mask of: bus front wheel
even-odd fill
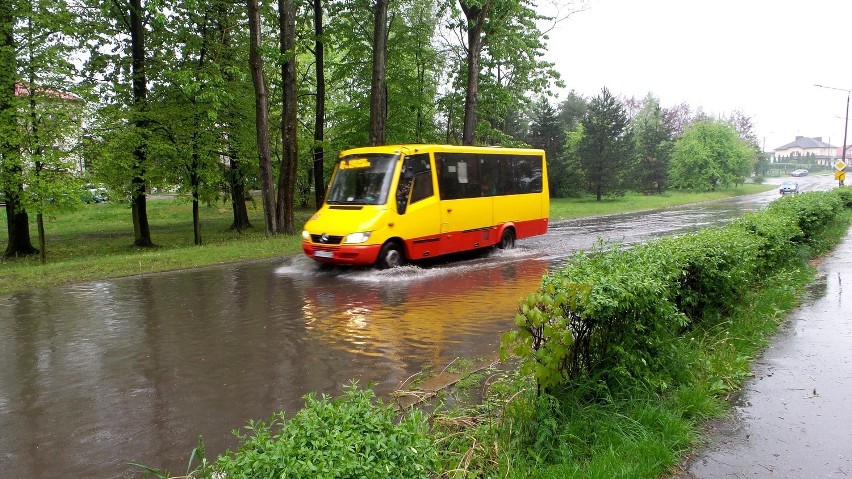
[[[402,249],[398,243],[392,241],[383,245],[382,247],[376,264],[379,269],[386,269],[395,268],[403,265],[405,261],[404,255]]]
[[[501,240],[498,246],[501,249],[507,250],[508,249],[513,249],[515,245],[515,238],[513,230],[509,228],[505,228],[502,234]]]

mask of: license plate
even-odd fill
[[[315,257],[324,258],[333,258],[333,252],[329,251],[320,250],[316,250],[314,254]]]

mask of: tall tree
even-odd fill
[[[502,143],[508,139],[506,133],[506,121],[512,109],[528,104],[527,95],[530,91],[544,92],[560,77],[553,68],[553,64],[540,60],[546,48],[547,35],[537,25],[548,18],[537,13],[533,3],[527,0],[458,0],[464,17],[457,25],[466,39],[462,74],[465,95],[462,131],[462,143],[469,144],[476,142]]]
[[[47,253],[44,220],[44,213],[57,212],[73,205],[80,191],[78,181],[68,172],[76,171],[76,163],[72,157],[72,151],[79,141],[80,118],[83,106],[81,98],[70,92],[76,70],[68,59],[74,54],[74,46],[71,40],[74,34],[75,16],[65,1],[22,0],[20,28],[21,75],[23,79],[18,90],[26,99],[25,115],[21,115],[24,163],[22,169],[27,187],[27,195],[21,198],[28,210],[36,212],[40,259],[44,265]]]
[[[388,106],[386,74],[387,70],[388,16],[388,6],[389,0],[375,0],[374,9],[374,21],[372,59],[372,73],[370,103],[370,145],[385,145],[385,128]]]
[[[246,205],[246,178],[250,164],[243,161],[247,155],[240,139],[247,137],[245,125],[247,116],[242,113],[246,110],[243,99],[250,97],[246,94],[245,68],[239,66],[238,62],[243,62],[246,43],[234,40],[234,32],[244,31],[237,28],[238,24],[244,20],[245,14],[238,9],[239,4],[226,0],[218,0],[214,2],[215,20],[221,51],[218,62],[221,68],[226,85],[226,90],[231,93],[225,96],[222,111],[224,131],[220,132],[226,144],[223,153],[228,159],[227,179],[231,198],[233,217],[231,228],[239,232],[252,227]],[[243,35],[237,36],[244,39]]]
[[[318,210],[322,204],[325,195],[324,168],[324,146],[326,95],[325,66],[325,45],[323,21],[323,5],[322,0],[313,0],[314,48],[313,47],[314,59],[316,88],[315,86],[314,133],[313,160],[312,164],[315,196],[315,206]]]
[[[275,199],[270,150],[268,105],[269,101],[269,94],[263,70],[263,59],[260,51],[262,43],[261,30],[261,17],[257,0],[247,0],[248,9],[249,37],[249,62],[255,93],[255,117],[257,150],[259,165],[262,201],[264,209],[266,231],[268,235],[276,234],[278,230]]]
[[[125,175],[129,177],[127,193],[130,197],[135,245],[145,247],[153,246],[147,211],[147,195],[149,178],[154,168],[154,161],[148,154],[149,125],[148,94],[149,80],[148,75],[149,53],[147,47],[147,38],[157,30],[162,13],[158,11],[158,4],[141,0],[114,0],[106,3],[98,0],[84,0],[84,7],[80,10],[88,22],[89,35],[84,41],[89,47],[89,58],[85,66],[86,74],[100,87],[97,92],[102,106],[101,115],[111,117],[103,122],[108,128],[105,133],[110,141],[124,143],[113,147],[122,154],[105,158],[113,165],[101,165],[113,172],[111,181],[117,188],[125,182],[117,177]],[[116,123],[127,125],[126,132],[114,127]],[[124,151],[132,152],[129,158],[125,157]]]
[[[279,0],[279,45],[281,57],[282,104],[281,128],[283,153],[278,183],[278,199],[276,207],[277,225],[276,233],[295,233],[296,229],[294,222],[295,195],[298,166],[298,137],[297,133],[298,125],[297,119],[298,105],[296,69],[296,6],[294,0]]]
[[[218,195],[223,178],[220,161],[223,151],[234,151],[226,145],[236,132],[221,131],[221,123],[227,116],[222,114],[230,94],[226,90],[226,79],[223,73],[234,67],[223,62],[223,43],[217,38],[222,27],[216,26],[221,9],[212,1],[174,1],[164,26],[171,41],[159,54],[162,64],[168,66],[152,73],[153,87],[151,92],[149,113],[152,133],[148,150],[170,165],[168,180],[191,196],[194,239],[196,245],[202,244],[200,213],[200,202],[211,200]]]
[[[21,148],[18,115],[19,102],[16,97],[16,87],[18,79],[17,56],[17,47],[15,39],[16,12],[18,6],[11,1],[1,1],[0,6],[0,58],[0,177],[5,198],[8,238],[8,244],[4,254],[6,257],[36,254],[38,250],[32,246],[29,229],[29,218],[20,200],[23,193]]]
[[[141,0],[130,0],[129,7],[129,20],[128,29],[130,34],[132,63],[132,100],[135,113],[133,121],[135,127],[142,131],[147,131],[149,123],[145,115],[148,89],[147,81],[145,39],[146,35],[144,23],[145,11]],[[151,236],[147,213],[147,185],[145,177],[146,151],[144,143],[137,145],[134,151],[134,155],[131,204],[135,238],[134,245],[146,247],[154,246]],[[122,6],[122,14],[126,11],[126,6]],[[121,5],[115,1],[116,6]]]
[[[671,186],[676,188],[695,189],[710,191],[742,181],[750,171],[749,159],[753,152],[747,143],[740,138],[734,128],[725,122],[709,120],[697,122],[690,126],[676,142],[671,155],[670,178]]]
[[[632,175],[635,187],[640,191],[647,193],[663,194],[667,186],[669,159],[673,140],[671,128],[665,121],[664,113],[657,99],[650,92],[643,101],[643,105],[631,122],[631,129],[634,143],[635,163],[635,169]]]
[[[458,0],[467,22],[466,28],[467,38],[466,79],[462,145],[473,145],[475,140],[480,66],[481,53],[484,45],[484,34],[486,23],[492,4],[490,0],[482,1],[475,0],[471,1]]]
[[[584,135],[578,146],[578,153],[586,175],[589,189],[595,196],[597,201],[601,201],[603,194],[619,193],[624,190],[623,180],[626,172],[624,165],[629,159],[629,139],[626,114],[623,107],[607,88],[603,88],[601,94],[591,100],[588,110],[582,121]]]
[[[548,170],[549,190],[553,196],[563,197],[568,187],[566,183],[567,177],[567,167],[564,157],[564,151],[567,139],[567,135],[559,120],[556,110],[546,98],[541,98],[536,105],[533,115],[528,141],[531,146],[545,150]]]

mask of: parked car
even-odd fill
[[[799,191],[799,187],[797,181],[784,181],[781,185],[778,192],[782,195],[793,194],[797,194]]]
[[[107,189],[101,185],[95,185],[90,183],[83,186],[83,191],[81,195],[81,200],[86,203],[102,203],[108,201],[109,198]]]
[[[796,177],[801,177],[806,176],[809,174],[809,170],[805,169],[796,169],[791,172],[791,176]]]

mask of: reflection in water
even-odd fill
[[[386,276],[375,275],[349,278],[334,284],[315,284],[306,288],[303,310],[307,328],[336,348],[343,348],[353,353],[394,359],[405,365],[412,360],[438,365],[465,353],[458,348],[468,347],[480,352],[492,352],[499,339],[495,332],[510,328],[520,300],[537,288],[548,267],[545,261],[530,259],[524,261],[482,265],[478,268],[454,267],[425,270],[417,268],[392,272]],[[483,344],[492,346],[490,351],[483,348]]]

